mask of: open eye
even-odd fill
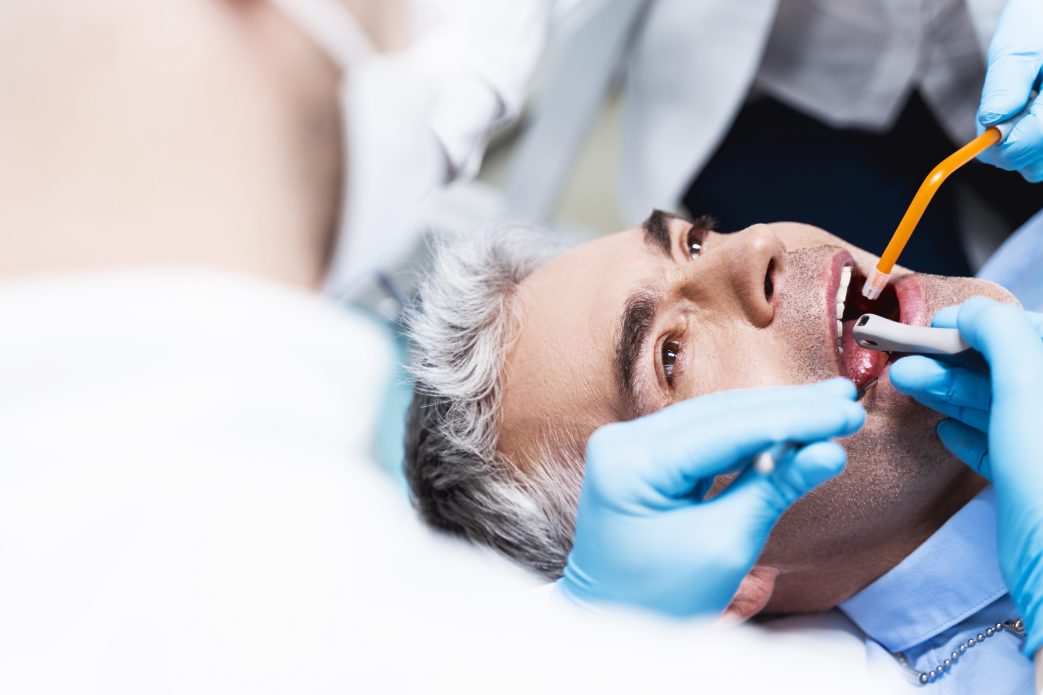
[[[664,375],[668,385],[673,386],[674,371],[678,355],[681,348],[679,342],[672,340],[666,340],[661,349],[661,358]]]
[[[706,230],[694,226],[687,232],[686,241],[686,249],[690,257],[694,258],[702,254],[703,244],[706,234]]]

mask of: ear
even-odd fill
[[[744,578],[730,604],[718,619],[717,624],[734,625],[744,622],[763,610],[768,603],[773,593],[776,580],[780,572],[777,568],[766,565],[755,565],[749,574]]]

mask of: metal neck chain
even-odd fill
[[[997,623],[962,643],[958,647],[951,655],[936,667],[925,672],[914,669],[909,665],[908,660],[904,653],[899,653],[895,655],[900,664],[908,670],[914,678],[915,683],[921,686],[934,682],[952,669],[963,655],[970,649],[999,633],[1003,631],[1009,631],[1019,638],[1023,638],[1025,634],[1025,626],[1021,618],[1015,618],[1002,623]]]

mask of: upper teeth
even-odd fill
[[[852,266],[844,266],[841,271],[840,278],[835,300],[836,312],[837,342],[837,347],[839,352],[843,351],[842,344],[843,324],[842,319],[844,312],[846,297],[852,274]]]

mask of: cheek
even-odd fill
[[[689,398],[719,391],[763,387],[805,384],[832,377],[835,373],[835,365],[826,362],[788,334],[778,330],[744,327],[729,331],[716,331],[701,334],[695,344],[689,371],[690,378],[686,379],[684,397]]]

